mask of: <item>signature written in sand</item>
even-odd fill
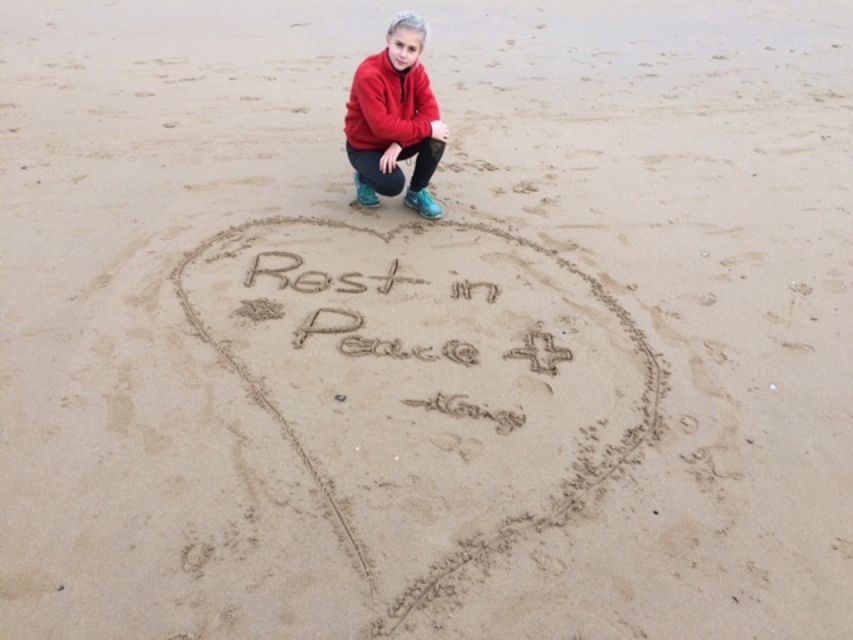
[[[461,419],[467,418],[476,420],[483,419],[490,420],[496,423],[495,432],[500,435],[508,435],[514,431],[523,427],[526,422],[526,416],[522,413],[503,410],[495,411],[488,408],[479,406],[467,401],[468,396],[463,394],[456,394],[446,395],[439,391],[434,397],[427,400],[418,400],[408,399],[402,400],[402,404],[413,407],[422,407],[427,411],[437,411],[454,418]]]

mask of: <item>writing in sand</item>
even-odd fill
[[[402,339],[369,337],[354,333],[366,327],[365,315],[356,310],[337,307],[320,307],[309,313],[296,329],[292,343],[294,348],[301,349],[311,336],[348,334],[337,343],[339,354],[353,358],[366,356],[425,362],[435,362],[443,359],[467,367],[480,365],[480,349],[468,341],[452,338],[439,345],[404,345]],[[246,288],[253,288],[259,277],[273,278],[278,284],[278,290],[291,290],[300,294],[314,294],[329,290],[344,294],[359,295],[371,290],[365,281],[374,280],[380,282],[374,290],[381,295],[387,295],[398,285],[431,285],[426,279],[400,275],[400,260],[393,258],[386,273],[379,275],[366,275],[355,270],[335,276],[323,270],[302,269],[306,261],[300,254],[284,251],[267,251],[256,254],[243,283]],[[508,345],[502,355],[504,359],[528,360],[532,372],[553,376],[559,374],[558,363],[573,361],[571,349],[556,344],[554,335],[539,329],[525,332],[522,345]],[[448,291],[451,300],[472,300],[478,290],[483,300],[490,305],[496,303],[501,293],[498,283],[464,280],[451,281]],[[245,301],[238,314],[247,316],[247,309],[270,307],[269,300]],[[276,314],[265,314],[258,319],[279,319],[285,316],[278,304]]]

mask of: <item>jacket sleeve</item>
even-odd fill
[[[405,147],[431,135],[430,120],[423,120],[419,119],[407,120],[399,118],[389,113],[385,101],[384,83],[377,75],[368,73],[363,75],[358,74],[355,84],[355,93],[364,117],[372,132],[379,138],[384,139],[390,142],[395,141]]]

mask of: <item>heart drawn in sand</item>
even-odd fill
[[[455,222],[403,224],[387,234],[343,223],[307,218],[272,218],[223,231],[187,255],[173,276],[189,322],[243,381],[251,396],[280,425],[286,445],[298,453],[355,570],[361,574],[367,596],[386,610],[369,626],[372,637],[390,636],[417,611],[464,582],[464,576],[522,538],[552,526],[562,526],[630,462],[659,427],[665,371],[628,312],[595,279],[539,244],[484,225]],[[376,515],[391,508],[398,512],[392,528]]]

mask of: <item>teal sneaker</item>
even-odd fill
[[[418,211],[421,216],[428,220],[437,220],[443,217],[443,209],[437,204],[425,187],[420,191],[415,192],[410,189],[408,190],[404,201],[406,205]]]
[[[374,189],[361,181],[357,170],[354,174],[354,180],[357,192],[357,201],[362,207],[369,208],[374,208],[380,206],[380,201]]]

